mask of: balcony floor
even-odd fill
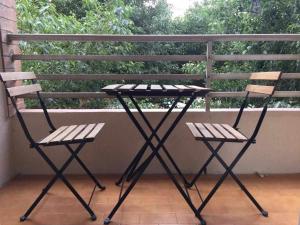
[[[263,178],[248,175],[241,178],[265,209],[269,211],[269,217],[265,218],[259,215],[256,209],[233,181],[228,179],[205,209],[203,215],[209,225],[292,225],[297,224],[300,210],[300,175],[274,175]],[[112,224],[196,224],[197,221],[188,207],[169,179],[164,176],[146,176],[136,187],[114,218]],[[59,182],[52,188],[50,192],[26,222],[21,224],[28,225],[68,225],[103,224],[103,219],[109,212],[118,197],[119,188],[114,185],[115,176],[100,176],[102,182],[107,188],[104,192],[96,191],[91,205],[98,218],[95,222],[90,221],[86,212],[63,184]],[[49,176],[21,176],[9,182],[5,187],[0,189],[0,225],[20,225],[19,217],[26,210],[49,179]],[[70,181],[87,201],[94,185],[86,176],[71,176]],[[212,176],[205,176],[199,184],[199,188],[202,194],[207,194],[217,178]],[[191,195],[195,201],[200,202],[193,188]]]

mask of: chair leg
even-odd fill
[[[47,193],[49,190],[57,180],[58,178],[58,176],[54,176],[51,180],[47,185],[45,188],[43,188],[42,192],[40,194],[29,208],[25,213],[24,215],[20,217],[20,221],[22,222],[25,221],[34,209]]]
[[[229,173],[231,176],[239,186],[242,190],[248,197],[251,201],[253,203],[263,216],[268,217],[268,212],[264,210],[253,196],[244,185],[240,180],[234,173],[232,170],[229,170]],[[218,153],[217,148],[215,151],[213,148],[208,142],[204,143],[206,144],[208,148],[212,153],[215,158],[220,162],[225,169],[226,170],[230,169],[229,168],[225,161],[222,159]]]
[[[34,146],[38,152],[41,156],[47,163],[52,169],[55,173],[55,175],[34,202],[26,212],[23,216],[20,217],[20,222],[25,221],[30,214],[54,184],[59,177],[70,190],[78,200],[89,213],[91,217],[92,220],[96,220],[96,217],[94,213],[88,205],[77,192],[74,188],[62,174],[64,171],[74,159],[76,154],[78,154],[85,144],[86,143],[81,143],[73,153],[67,160],[59,170],[57,168],[54,164],[38,145]]]
[[[210,192],[204,200],[198,209],[199,212],[201,213],[201,212],[205,207],[210,200],[216,192],[218,189],[222,184],[230,172],[238,162],[244,154],[250,145],[251,143],[249,140],[242,149],[234,159],[230,165],[226,170],[224,174],[223,174]],[[209,142],[205,142],[203,143],[207,143]]]
[[[203,172],[204,174],[207,167],[215,156],[213,155],[215,154],[211,154],[211,155],[208,159],[203,165],[195,176],[189,184],[187,184],[187,188],[191,188],[196,182],[202,174]],[[214,152],[218,152],[221,148],[223,146],[224,142],[220,143],[217,147]]]
[[[94,222],[97,218],[93,211],[92,210],[89,206],[78,193],[75,189],[62,174],[60,174],[60,178],[70,190],[73,194],[78,200],[82,205],[88,212],[90,214],[92,222],[93,220]]]
[[[94,182],[99,189],[104,190],[105,190],[105,186],[101,185],[99,181],[97,179],[90,171],[83,162],[78,156],[78,155],[75,154],[74,156],[76,160],[88,175]],[[74,154],[74,150],[69,146],[71,145],[65,145],[67,149],[68,149],[71,154]]]

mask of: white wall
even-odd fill
[[[15,172],[13,162],[13,158],[11,143],[11,121],[8,115],[6,99],[3,89],[1,89],[0,92],[0,187],[12,177],[14,176]]]
[[[15,175],[14,163],[11,144],[11,120],[8,116],[7,103],[4,90],[0,81],[0,187],[11,178]],[[0,71],[4,71],[4,67],[6,72],[13,71],[20,71],[21,67],[20,61],[12,62],[10,58],[11,51],[18,53],[19,49],[16,44],[8,43],[6,39],[6,34],[11,33],[17,33],[17,28],[16,5],[15,0],[6,0],[4,1],[0,1],[0,26],[2,37],[0,37],[2,40],[1,45],[3,52],[3,59],[4,65],[2,65],[2,60],[0,60]]]
[[[50,110],[53,119],[57,125],[70,124],[91,123],[100,121],[106,123],[102,133],[99,135],[94,143],[88,144],[80,155],[83,159],[95,173],[106,173],[113,174],[122,172],[128,164],[130,160],[139,147],[143,144],[143,140],[131,123],[124,111],[120,110],[105,111],[101,110]],[[300,109],[290,110],[285,110],[271,109],[268,113],[257,139],[257,144],[253,145],[246,154],[244,158],[240,161],[235,170],[238,173],[252,173],[256,172],[265,173],[300,173]],[[202,111],[189,111],[171,136],[166,145],[169,150],[185,173],[195,173],[200,166],[201,162],[209,156],[208,151],[201,143],[194,140],[185,125],[185,121],[203,121],[228,123],[232,124],[237,113],[237,110],[215,110],[210,113],[206,113]],[[16,120],[13,122],[13,137],[16,172],[23,174],[43,174],[51,172],[43,161],[34,149],[29,149],[28,144],[24,137]],[[47,134],[46,124],[43,119],[43,115],[40,110],[24,110],[24,115],[29,124],[35,137],[42,137]],[[257,110],[245,111],[245,120],[242,121],[241,126],[242,130],[247,134],[254,128],[256,120],[259,114]],[[57,163],[61,163],[68,155],[67,151],[60,147],[49,147],[45,150]],[[221,154],[228,161],[237,153],[241,146],[240,144],[226,144]],[[207,170],[211,173],[219,173],[223,171],[222,167],[214,160]],[[156,159],[151,165],[147,172],[152,173],[162,173],[163,171]],[[151,121],[156,123],[163,114],[163,111],[147,112],[147,116],[151,117]],[[71,167],[68,172],[73,173],[82,173],[82,171],[75,162]],[[175,114],[174,112],[171,117],[174,118]]]

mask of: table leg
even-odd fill
[[[138,152],[132,161],[123,174],[116,183],[118,185],[120,185],[122,181],[128,177],[129,177],[128,175],[132,174],[136,167],[140,161],[146,150],[148,146],[148,145],[146,142]],[[180,100],[180,96],[176,98],[172,105],[167,112],[160,121],[155,129],[152,131],[153,135],[152,134],[150,138],[151,140],[154,136],[154,132],[155,134],[161,127],[172,111],[176,106],[179,100]]]
[[[147,125],[150,130],[150,131],[155,133],[155,138],[156,138],[159,143],[160,141],[160,139],[158,135],[157,136],[157,131],[154,132],[154,129],[149,121],[138,105],[134,98],[131,95],[130,98],[132,102],[140,114],[144,121]],[[188,185],[188,181],[187,180],[172,157],[164,145],[162,145],[162,149],[170,161],[181,178],[184,184],[187,185]],[[129,174],[129,179],[131,179],[134,174],[132,170],[132,173]],[[177,104],[178,101],[175,101],[172,106],[176,106],[174,105]],[[179,100],[178,97],[177,99]]]

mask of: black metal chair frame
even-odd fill
[[[198,212],[201,213],[216,192],[220,187],[225,180],[229,174],[256,207],[264,217],[268,217],[268,212],[262,208],[262,207],[248,190],[242,182],[238,177],[238,176],[234,174],[233,169],[251,145],[256,143],[256,138],[264,119],[267,112],[268,106],[271,100],[274,93],[275,89],[274,89],[273,93],[265,97],[263,104],[263,108],[259,117],[257,123],[251,136],[246,142],[240,151],[232,161],[229,165],[225,162],[219,154],[219,152],[223,146],[227,142],[220,142],[215,149],[208,140],[202,140],[212,154],[210,156],[190,182],[187,186],[189,188],[196,184],[197,180],[199,179],[210,163],[215,157],[224,168],[225,172],[219,179],[215,185],[204,200],[203,200],[198,209]],[[238,131],[238,126],[243,114],[244,109],[248,106],[249,96],[250,92],[248,91],[242,104],[233,126]],[[274,81],[274,87],[278,84],[280,77],[279,79]]]
[[[108,216],[104,221],[104,224],[109,224],[112,218],[134,187],[154,158],[156,157],[178,190],[201,223],[203,225],[207,224],[197,209],[192,202],[187,191],[184,190],[176,178],[172,173],[169,167],[159,152],[161,148],[177,171],[185,184],[188,182],[165,147],[164,144],[170,135],[193,102],[198,96],[192,93],[192,94],[188,96],[180,93],[176,96],[174,101],[171,106],[154,129],[134,98],[134,96],[130,94],[122,95],[120,92],[110,93],[116,96],[133,123],[145,140],[145,143],[136,155],[120,179],[116,183],[117,185],[122,184],[121,187],[119,199],[117,203]],[[162,136],[160,139],[157,133],[158,131],[176,106],[181,97],[189,97],[189,99],[184,107],[177,116],[174,121]],[[127,97],[130,99],[133,104],[151,132],[148,136],[147,133],[133,114],[128,106],[128,103],[123,99]],[[151,154],[142,162],[138,168],[136,168],[149,146],[151,150]],[[126,189],[123,193],[123,186],[125,181],[131,181]],[[155,137],[158,143],[156,146],[151,142],[154,137]],[[171,96],[165,95],[169,98]]]
[[[22,115],[17,106],[16,100],[17,98],[10,95],[7,89],[8,87],[6,82],[2,80],[4,85],[7,96],[11,101],[13,106],[16,111],[16,114],[24,133],[30,144],[30,147],[35,149],[44,160],[55,173],[55,175],[43,189],[42,191],[36,199],[28,209],[23,216],[19,217],[21,222],[25,221],[34,209],[45,196],[58,179],[62,180],[62,181],[78,200],[88,213],[89,213],[92,220],[96,220],[97,218],[95,214],[89,205],[92,197],[97,186],[101,190],[105,190],[105,186],[102,186],[95,176],[93,175],[78,155],[83,148],[87,142],[83,140],[78,144],[76,148],[72,148],[69,144],[56,144],[59,145],[64,145],[71,155],[59,169],[55,165],[42,149],[38,143],[33,139],[25,122]],[[91,195],[89,203],[86,203],[84,200],[75,189],[63,174],[63,173],[71,163],[75,159],[83,169],[92,180],[96,184]],[[54,132],[56,129],[50,117],[45,104],[38,90],[36,93],[43,111],[44,115],[46,119],[50,129],[50,133]],[[36,81],[32,79],[32,83],[36,83]]]

